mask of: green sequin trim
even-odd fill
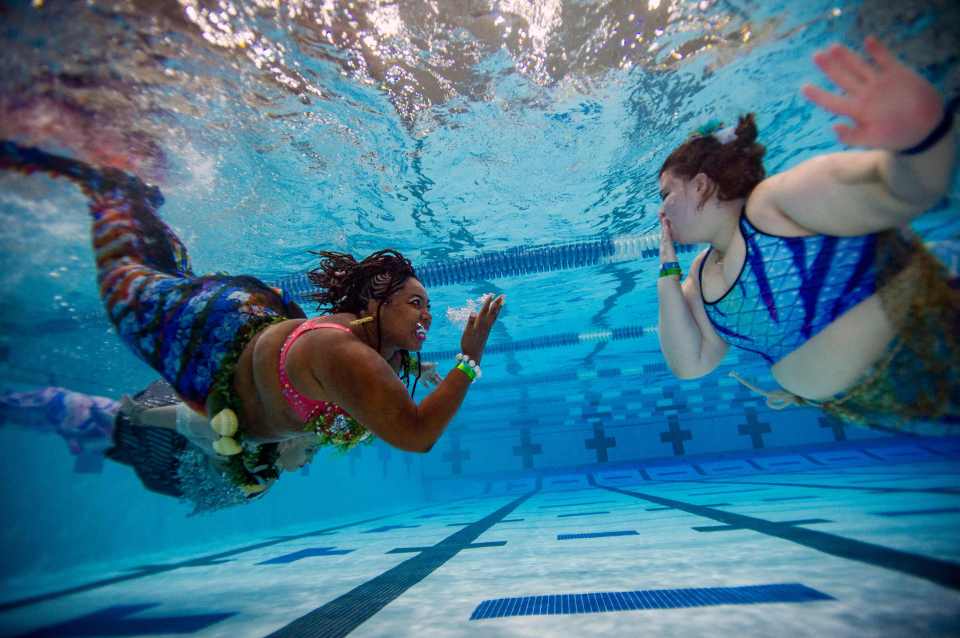
[[[239,423],[243,423],[240,400],[233,390],[233,378],[236,366],[246,346],[256,333],[269,326],[287,320],[286,316],[273,318],[252,322],[241,329],[228,352],[222,360],[221,369],[214,380],[206,404],[207,416],[211,417],[226,408],[232,409],[237,415]],[[279,455],[278,443],[244,444],[242,427],[233,437],[243,449],[242,453],[227,457],[221,457],[223,472],[230,481],[239,487],[261,483],[280,477],[275,465]]]

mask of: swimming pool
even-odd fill
[[[4,53],[0,61],[0,135],[122,166],[160,184],[168,201],[160,212],[189,247],[197,272],[249,272],[271,282],[299,282],[320,248],[365,253],[390,245],[410,256],[425,275],[436,315],[423,358],[452,367],[461,329],[445,315],[487,292],[507,293],[508,305],[490,340],[482,379],[443,438],[427,456],[404,453],[380,444],[346,454],[324,451],[302,475],[285,476],[268,498],[235,510],[188,518],[188,507],[144,491],[130,469],[103,460],[95,448],[73,455],[58,437],[15,428],[0,428],[5,514],[0,627],[9,636],[45,628],[47,635],[152,634],[326,635],[597,634],[638,630],[691,636],[709,631],[949,635],[957,632],[957,443],[951,440],[907,440],[877,431],[841,426],[808,409],[775,413],[726,374],[734,369],[764,380],[763,362],[732,351],[718,371],[699,381],[676,381],[664,366],[656,335],[657,171],[666,154],[702,122],[756,112],[770,174],[837,146],[825,115],[798,94],[803,81],[822,82],[809,56],[830,41],[855,45],[874,32],[950,96],[960,92],[955,34],[960,13],[951,3],[816,2],[477,3],[198,3],[185,0],[161,7],[139,2],[11,3],[0,10]],[[2,173],[0,179],[3,309],[0,313],[0,380],[8,391],[55,385],[114,398],[139,390],[156,377],[112,335],[97,296],[84,199],[64,182]],[[927,240],[950,243],[960,236],[956,182],[948,198],[915,224]],[[685,271],[694,253],[679,255]]]

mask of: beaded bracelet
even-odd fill
[[[474,381],[482,377],[482,373],[481,368],[477,362],[466,355],[459,353],[456,356],[457,363],[454,369],[459,369],[467,375],[472,383]]]

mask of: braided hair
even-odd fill
[[[735,138],[725,144],[713,135],[695,135],[675,149],[667,158],[659,172],[660,177],[667,171],[685,180],[689,180],[702,172],[715,183],[717,196],[720,201],[728,201],[747,197],[766,176],[762,161],[766,149],[756,141],[758,133],[753,113],[739,117],[735,132]]]
[[[416,272],[411,262],[395,249],[384,249],[371,254],[359,262],[350,254],[328,251],[319,251],[312,253],[320,257],[320,265],[308,273],[309,281],[320,290],[310,295],[320,312],[359,314],[365,310],[370,300],[378,300],[377,315],[378,353],[382,344],[382,332],[380,315],[383,304],[404,285],[407,279],[416,277]],[[400,350],[402,379],[409,387],[411,360],[409,351]],[[417,383],[421,375],[421,359],[418,351],[416,370],[411,396],[415,393]]]

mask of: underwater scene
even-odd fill
[[[0,4],[0,462],[3,477],[0,567],[0,636],[291,636],[960,636],[960,196],[954,116],[960,100],[960,5],[949,0],[355,0],[14,0]]]

